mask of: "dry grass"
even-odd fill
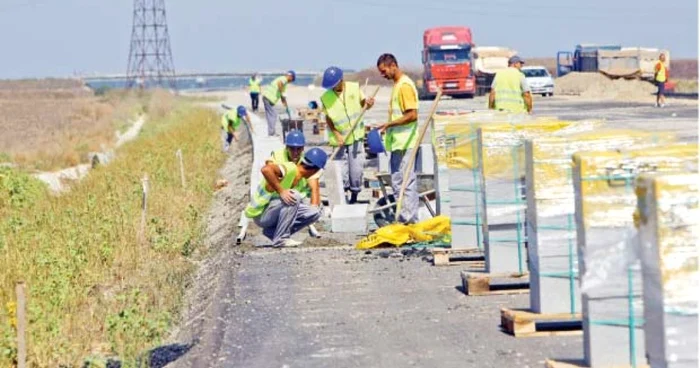
[[[10,366],[16,354],[14,336],[14,283],[24,279],[28,286],[29,321],[28,334],[30,367],[81,366],[87,357],[119,356],[124,366],[134,366],[138,356],[160,343],[176,318],[186,280],[193,267],[188,257],[200,246],[204,216],[217,172],[225,157],[219,153],[217,116],[212,112],[174,101],[161,94],[155,94],[147,105],[151,116],[138,139],[120,148],[116,160],[107,166],[96,169],[67,194],[58,197],[48,195],[30,176],[5,168],[0,170],[0,366]],[[137,243],[137,231],[140,221],[141,177],[149,173],[150,185],[146,243]],[[188,187],[182,190],[174,151],[183,149]]]
[[[3,133],[0,139],[0,153],[21,166],[29,169],[50,170],[72,166],[87,160],[87,153],[112,145],[115,141],[115,130],[124,130],[141,108],[142,98],[134,94],[120,93],[109,93],[104,96],[98,97],[77,81],[69,80],[52,80],[0,81],[0,129]]]

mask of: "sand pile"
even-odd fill
[[[599,73],[584,73],[572,72],[563,77],[555,79],[555,95],[575,95],[592,99],[636,100],[641,100],[649,99],[656,90],[655,86],[649,82],[638,80],[627,80],[621,79],[613,80]]]

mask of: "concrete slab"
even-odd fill
[[[333,207],[331,214],[331,230],[335,233],[353,233],[366,234],[368,227],[367,218],[368,204],[355,204],[353,205],[337,205]]]

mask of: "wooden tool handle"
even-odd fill
[[[417,153],[424,138],[427,129],[431,126],[431,122],[435,113],[443,91],[439,88],[437,94],[431,108],[430,113],[424,125],[421,130],[416,146],[412,150],[410,156],[408,165],[404,169],[402,184],[400,190],[396,210],[395,222],[398,222],[399,216],[401,212],[403,200],[408,179],[412,170],[414,170],[414,165]]]
[[[368,109],[368,106],[365,104],[360,114],[353,124],[348,132],[344,137],[343,144],[347,140],[349,136],[353,133],[356,127],[362,119],[365,113]],[[339,145],[335,148],[330,156],[330,159],[333,160],[343,146],[344,145]],[[380,88],[379,85],[373,93],[370,98],[374,98],[377,94]],[[331,131],[329,134],[333,134]]]

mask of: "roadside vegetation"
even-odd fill
[[[140,106],[148,118],[141,135],[118,150],[116,159],[108,165],[94,169],[67,193],[59,196],[49,194],[43,185],[21,169],[0,166],[0,367],[12,366],[16,357],[16,311],[15,284],[21,280],[27,282],[28,328],[27,334],[29,365],[38,367],[81,366],[87,362],[99,363],[112,356],[126,367],[145,362],[148,350],[159,345],[178,317],[185,286],[194,267],[192,259],[202,243],[203,223],[217,173],[225,158],[218,148],[218,119],[214,112],[201,108],[163,92],[138,97]],[[145,240],[139,241],[142,189],[142,176],[148,174],[149,188]],[[181,186],[179,165],[174,152],[182,149],[186,174],[186,189]]]

